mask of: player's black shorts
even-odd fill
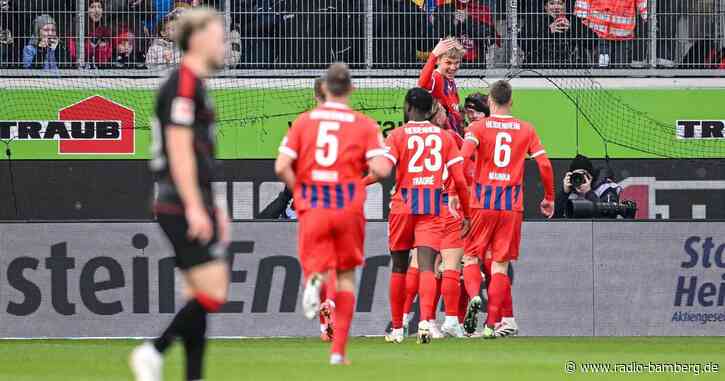
[[[197,240],[190,241],[187,236],[188,224],[184,215],[168,214],[158,214],[157,217],[158,222],[170,241],[174,249],[176,266],[182,270],[186,270],[206,263],[218,259],[226,259],[227,249],[222,245],[218,244],[217,229],[217,225],[216,220],[212,217],[214,228],[214,234],[210,242],[204,245]]]

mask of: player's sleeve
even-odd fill
[[[531,158],[535,158],[546,153],[545,149],[538,135],[533,127],[530,127],[531,129],[529,141],[529,144],[527,148],[527,153]]]
[[[375,157],[381,156],[385,156],[387,153],[387,151],[384,139],[378,125],[375,123],[371,123],[367,131],[365,142],[365,156],[367,161]]]
[[[294,121],[292,125],[288,131],[287,135],[283,138],[278,150],[280,154],[283,154],[295,160],[298,158],[300,146],[300,141],[301,137],[300,134],[302,121],[298,117],[298,119]]]
[[[452,136],[447,135],[446,144],[447,145],[446,150],[446,168],[449,168],[454,165],[458,163],[463,163],[464,159],[459,150],[457,146],[456,142]]]
[[[459,197],[465,218],[469,216],[468,193],[468,185],[466,182],[463,167],[464,160],[457,147],[455,140],[450,136],[448,136],[446,150],[446,167],[455,187],[455,192]]]
[[[196,92],[197,94],[196,81],[187,75],[180,74],[178,78],[178,84],[174,90],[170,101],[168,104],[168,124],[176,126],[188,127],[192,127],[195,121],[195,116],[197,107]]]
[[[432,93],[436,85],[435,72],[438,57],[431,53],[424,67],[421,72],[419,77],[418,86],[427,90]]]
[[[539,137],[535,130],[531,126],[530,140],[527,152],[536,162],[538,167],[543,188],[545,193],[544,198],[550,201],[554,201],[554,183],[553,168]]]
[[[396,137],[397,135],[394,131],[388,135],[388,136],[385,140],[385,148],[386,150],[385,157],[392,161],[394,165],[397,165],[398,161],[400,157],[400,150],[398,146]]]
[[[465,134],[464,139],[464,144],[469,141],[473,143],[476,148],[480,145],[480,138],[477,126],[477,124],[473,124],[468,130]]]
[[[477,130],[476,126],[474,125],[466,132],[462,148],[461,149],[461,155],[465,161],[465,166],[467,167],[471,165],[472,158],[475,152],[476,148],[480,145],[480,141]]]

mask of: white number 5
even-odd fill
[[[328,167],[334,164],[337,160],[339,144],[337,136],[331,132],[339,131],[340,127],[340,124],[336,122],[324,121],[320,121],[316,143],[315,159],[318,164],[325,167]]]
[[[511,150],[510,143],[512,142],[512,138],[510,134],[505,132],[499,132],[496,136],[495,146],[494,151],[494,164],[498,167],[503,168],[507,167],[510,161],[511,157]]]

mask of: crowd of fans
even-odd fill
[[[649,65],[651,38],[656,38],[656,63],[658,67],[725,68],[723,41],[725,0],[660,0],[656,2],[658,28],[655,36],[650,36],[647,0],[520,0],[516,28],[512,28],[506,0],[373,0],[373,58],[366,59],[367,2],[342,0],[82,0],[85,12],[82,20],[78,19],[79,0],[0,0],[0,67],[38,69],[86,68],[91,69],[163,69],[179,62],[180,53],[172,38],[175,20],[187,9],[202,5],[231,9],[227,64],[230,68],[317,67],[333,61],[345,61],[356,67],[371,63],[377,67],[421,66],[438,39],[447,36],[456,36],[466,48],[464,65],[506,66],[511,60],[512,51],[516,54],[515,61],[525,67],[644,67]],[[512,49],[510,32],[516,30],[518,50]],[[78,46],[83,35],[83,47]]]

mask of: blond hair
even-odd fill
[[[440,58],[449,58],[457,60],[461,60],[465,54],[466,51],[462,44],[456,39],[452,37],[447,38],[454,41],[455,45],[448,50],[441,54]]]
[[[181,13],[176,20],[176,27],[174,39],[183,53],[189,49],[189,42],[193,34],[205,28],[210,24],[214,22],[224,22],[221,16],[216,10],[206,7],[199,7]]]

